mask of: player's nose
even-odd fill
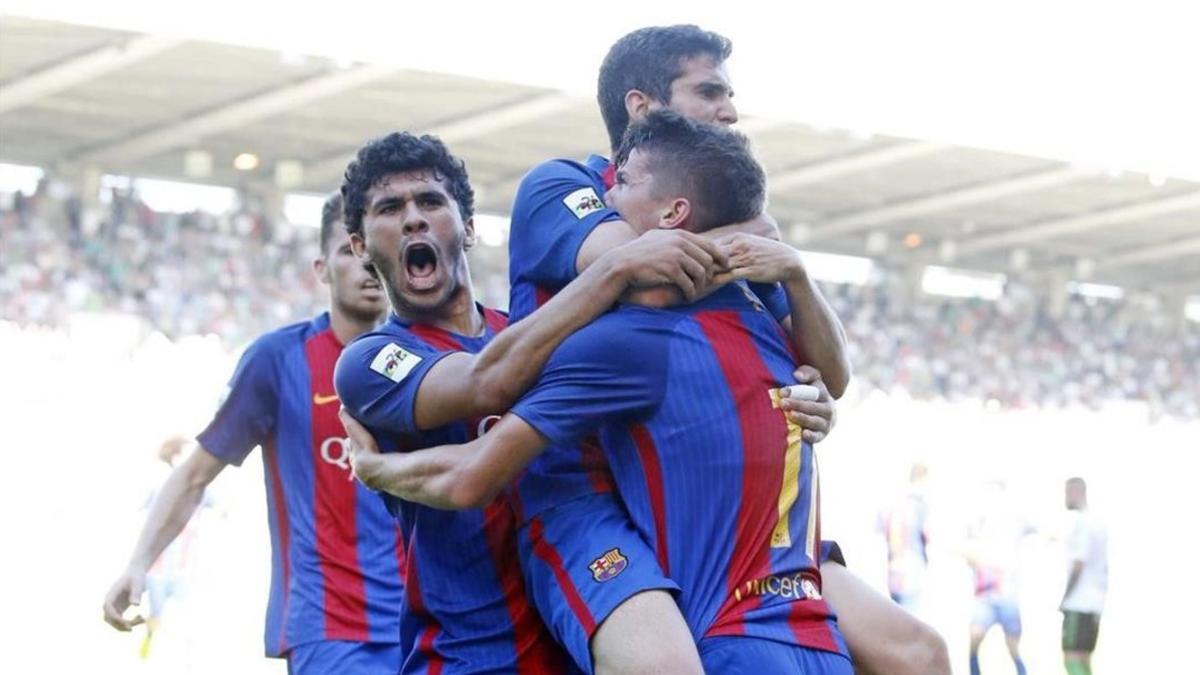
[[[721,124],[732,125],[737,123],[739,116],[736,107],[731,100],[727,99],[721,106],[718,112],[717,119]]]
[[[403,224],[403,230],[405,235],[410,235],[427,231],[430,228],[426,219],[419,209],[414,206],[410,206],[405,210]]]

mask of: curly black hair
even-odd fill
[[[661,103],[669,104],[671,100],[671,83],[683,74],[683,63],[686,59],[702,55],[709,55],[719,64],[729,58],[733,43],[727,38],[714,32],[704,30],[694,25],[675,25],[647,27],[632,32],[619,39],[610,49],[603,62],[599,74],[597,98],[612,148],[617,148],[630,121],[625,105],[625,96],[631,90],[639,90]]]
[[[695,121],[667,109],[659,109],[628,128],[614,158],[615,165],[622,166],[635,148],[645,155],[648,169],[658,185],[688,199],[693,207],[692,231],[700,232],[719,226],[746,221],[760,214],[766,204],[766,178],[764,170],[754,157],[747,137],[727,127]]]
[[[407,132],[394,132],[386,136],[372,140],[362,147],[346,169],[341,189],[345,226],[350,234],[361,234],[363,225],[362,221],[367,205],[367,192],[387,176],[397,173],[422,170],[432,171],[436,179],[442,182],[458,206],[464,221],[473,215],[474,197],[464,162],[453,156],[439,138],[429,135],[416,136]]]

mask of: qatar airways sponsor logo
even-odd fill
[[[320,458],[326,463],[346,471],[348,481],[354,479],[350,458],[350,439],[343,437],[328,437],[319,445]]]

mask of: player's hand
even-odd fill
[[[138,607],[145,585],[145,571],[131,567],[124,572],[111,587],[106,595],[103,607],[105,621],[118,631],[127,632],[134,627],[145,622],[145,617],[136,613],[128,618],[124,615],[130,607]]]
[[[368,488],[375,490],[381,489],[379,482],[379,472],[381,455],[376,442],[371,433],[349,414],[344,407],[339,410],[339,417],[347,434],[349,445],[348,453],[353,475]]]
[[[788,244],[764,237],[738,232],[718,238],[714,242],[728,258],[728,275],[730,279],[743,279],[750,282],[767,283],[781,282],[797,278],[806,273],[798,252]],[[725,275],[719,275],[717,281],[725,281]]]
[[[836,404],[822,380],[818,369],[803,364],[793,373],[798,384],[791,387],[790,395],[781,399],[780,404],[788,419],[802,426],[802,439],[814,445],[824,439],[836,424]]]
[[[728,268],[728,260],[720,248],[706,238],[679,229],[647,231],[636,239],[606,253],[624,274],[632,287],[643,288],[670,284],[678,287],[689,302],[704,294],[712,284],[713,277],[716,271]]]

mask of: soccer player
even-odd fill
[[[544,307],[508,331],[504,315],[475,303],[465,252],[474,244],[473,195],[465,168],[435,137],[396,133],[366,144],[347,170],[342,190],[353,249],[379,276],[393,309],[385,325],[353,342],[338,361],[334,383],[346,409],[367,425],[388,453],[470,440],[483,431],[491,413],[505,411],[534,380],[552,351],[568,335],[610,307],[629,286],[672,281],[691,292],[706,285],[720,257],[714,246],[695,236],[644,237],[609,251]],[[476,508],[454,511],[387,498],[389,508],[401,520],[407,545],[407,608],[401,620],[402,643],[410,650],[403,673],[468,672],[565,673],[569,663],[527,601],[516,557],[515,513],[504,495],[468,505]],[[656,569],[637,583],[646,588],[674,588]],[[450,494],[470,488],[449,478]],[[686,626],[676,628],[686,640]]]
[[[485,484],[492,494],[551,443],[570,446],[597,432],[634,523],[658,565],[680,586],[679,601],[707,672],[854,672],[832,613],[820,596],[818,487],[812,448],[778,408],[796,366],[789,338],[753,294],[739,281],[689,305],[663,310],[625,304],[564,340],[534,387],[493,429],[472,443],[425,450],[425,457],[389,455],[390,463],[461,461],[452,483]],[[722,223],[747,221],[763,208],[766,181],[743,136],[663,110],[632,127],[620,152],[617,186],[608,195],[627,222],[642,231],[673,228],[699,233]],[[587,594],[644,566],[622,538],[608,538],[595,524],[603,510],[571,520],[533,518],[529,534],[537,561],[532,573],[559,577],[560,586]],[[799,265],[762,264],[761,252],[788,247],[775,241],[756,249],[730,238],[730,261],[735,276],[769,284],[796,275]],[[568,559],[582,559],[582,552],[597,551],[583,570],[558,566],[558,550],[545,550],[546,537],[553,537]],[[422,501],[448,483],[438,478],[415,487]],[[541,531],[541,523],[571,531]]]
[[[336,194],[323,205],[319,257],[313,261],[314,272],[329,288],[330,310],[311,320],[285,327],[258,337],[243,354],[212,422],[196,437],[199,445],[171,474],[155,499],[126,569],[109,590],[104,603],[105,620],[118,630],[127,631],[144,620],[141,616],[125,617],[126,609],[140,603],[148,569],[185,526],[208,486],[228,464],[240,465],[253,448],[261,445],[272,552],[272,571],[265,630],[266,655],[287,659],[289,672],[298,675],[337,672],[395,674],[403,659],[399,631],[404,551],[396,523],[377,497],[352,478],[333,382],[333,367],[345,344],[376,326],[385,308],[384,293],[351,251],[349,238],[341,224],[342,203]]]
[[[518,322],[603,252],[636,236],[637,231],[599,198],[614,185],[615,171],[610,161],[595,154],[582,163],[557,158],[537,166],[523,180],[515,199],[510,236],[511,321]],[[624,36],[612,46],[600,70],[598,88],[600,109],[614,152],[629,124],[651,111],[666,108],[698,121],[730,125],[738,121],[732,88],[724,63],[731,53],[731,42],[722,36],[692,26],[647,27]],[[836,563],[823,565],[826,597],[845,615],[842,625],[860,670],[891,675],[949,673],[949,664],[943,640],[931,628],[911,618]],[[839,397],[850,377],[841,325],[812,280],[802,273],[788,282],[786,295],[775,285],[755,287],[773,315],[789,327],[800,362],[810,365],[802,382],[819,385],[823,396],[817,401],[785,401],[807,442],[820,441],[834,412],[825,387]],[[533,462],[522,482],[519,513],[525,542],[539,541],[543,555],[562,555],[556,542],[545,533],[566,529],[548,526],[548,517],[568,522],[602,510],[622,510],[619,502],[612,498],[607,466],[592,442],[570,447],[553,447]],[[640,635],[639,626],[653,623],[672,607],[662,594],[637,599],[659,613],[626,602],[616,594],[601,594],[595,603],[558,583],[563,577],[531,573],[543,556],[522,546],[526,578],[543,615],[562,617],[559,623],[549,620],[558,640],[577,645],[572,654],[585,654],[588,643],[596,655],[607,654],[610,646],[620,653],[624,644]],[[779,235],[768,215],[760,214],[741,226]],[[562,567],[587,569],[588,560],[562,560]],[[540,515],[539,536],[534,538],[528,524]],[[565,505],[578,497],[577,516]]]
[[[1013,510],[1011,502],[1006,498],[1006,483],[1001,480],[992,480],[985,484],[981,493],[980,513],[968,527],[968,560],[974,576],[975,602],[970,624],[969,665],[971,675],[981,675],[978,652],[983,639],[992,626],[999,624],[1004,634],[1007,647],[1018,675],[1025,675],[1026,668],[1019,652],[1019,645],[1022,629],[1019,605],[1018,563],[1020,543],[1023,537],[1032,531]]]
[[[1082,478],[1074,477],[1065,482],[1065,508],[1076,513],[1071,532],[1067,542],[1068,564],[1068,580],[1060,608],[1063,613],[1062,645],[1066,670],[1069,675],[1091,675],[1091,655],[1095,648],[1107,589],[1108,572],[1107,551],[1107,533],[1103,523],[1088,509],[1087,486]]]
[[[925,487],[928,471],[924,464],[915,464],[911,467],[909,490],[882,518],[881,526],[887,541],[888,555],[888,584],[891,599],[907,610],[916,614],[920,604],[928,562],[926,547],[928,539],[927,533],[928,505],[925,498]]]

